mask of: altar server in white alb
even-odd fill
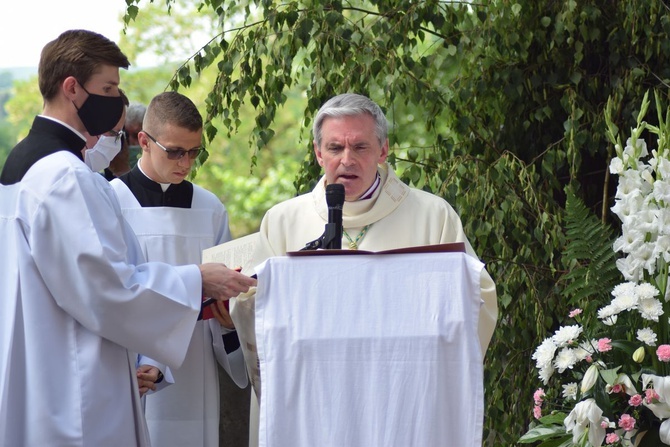
[[[407,186],[396,175],[386,160],[388,154],[387,121],[380,107],[366,96],[348,93],[331,98],[318,111],[313,124],[313,144],[316,157],[325,174],[311,192],[288,200],[272,207],[263,218],[260,228],[260,241],[252,265],[257,265],[266,259],[302,249],[307,243],[320,237],[328,220],[328,209],[325,197],[325,185],[337,183],[344,185],[345,197],[343,208],[343,248],[374,251],[457,242],[463,242],[469,255],[478,258],[465,235],[459,217],[453,208],[443,199],[430,193]],[[483,357],[494,331],[497,317],[497,304],[495,284],[486,270],[482,270],[480,281],[482,303],[478,325],[479,341]],[[254,297],[254,288],[247,294],[237,298],[238,306],[233,311],[233,317],[238,323],[236,309],[248,308],[239,304]],[[258,374],[254,356],[247,351],[248,363],[251,377],[257,380]],[[256,402],[252,399],[252,422],[256,418],[254,406]],[[252,428],[250,437],[256,436]]]
[[[115,128],[125,108],[119,92],[119,67],[128,68],[128,59],[111,40],[90,31],[74,30],[65,32],[44,47],[39,64],[39,84],[44,103],[43,113],[36,117],[28,136],[11,151],[0,177],[0,295],[0,446],[78,446],[146,446],[150,443],[140,403],[134,352],[143,352],[176,369],[183,363],[199,314],[203,294],[223,300],[247,290],[255,282],[220,264],[173,266],[167,263],[145,262],[135,235],[124,219],[115,194],[108,182],[84,163],[86,135],[99,136]]]
[[[138,139],[143,153],[138,163],[130,172],[111,182],[118,196],[124,216],[133,229],[148,260],[180,265],[200,262],[203,250],[230,240],[228,217],[225,207],[214,194],[186,180],[197,157],[201,152],[203,122],[200,113],[190,99],[178,92],[164,92],[153,98],[147,109]],[[219,447],[219,388],[217,360],[240,388],[249,385],[244,360],[232,321],[223,304],[215,308],[215,318],[200,321],[196,324],[185,360],[181,367],[168,370],[163,363],[148,356],[140,356],[140,369],[159,368],[164,379],[157,386],[157,392],[147,393],[145,413],[152,444],[163,447],[194,446]]]

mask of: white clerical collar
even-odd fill
[[[142,159],[141,157],[137,165],[141,173],[150,180],[153,181],[161,186],[162,191],[164,192],[168,189],[171,184],[172,183],[163,183],[157,182],[147,175],[143,170],[141,165]]]
[[[37,115],[39,116],[46,119],[53,121],[62,125],[70,130],[76,134],[86,142],[86,137],[80,132],[68,124],[56,118],[50,116],[44,115]]]

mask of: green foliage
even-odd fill
[[[569,275],[583,259],[570,259],[574,245],[566,251],[566,185],[574,185],[575,194],[598,220],[609,222],[612,190],[606,168],[613,149],[607,137],[603,110],[609,99],[612,104],[611,124],[618,129],[632,127],[643,93],[650,87],[670,84],[670,17],[663,2],[632,1],[622,2],[537,0],[533,2],[490,0],[474,3],[402,0],[337,1],[203,0],[200,10],[215,19],[219,29],[175,73],[171,88],[190,86],[209,68],[216,72],[205,98],[208,140],[212,142],[222,134],[229,138],[248,124],[253,163],[275,155],[271,145],[281,132],[277,126],[290,94],[302,93],[303,117],[294,123],[301,128],[301,168],[294,182],[298,193],[309,189],[321,172],[312,155],[308,132],[317,108],[329,97],[346,91],[367,94],[383,107],[391,123],[389,158],[406,182],[445,197],[460,212],[467,235],[497,283],[500,310],[498,326],[485,360],[486,384],[485,445],[513,446],[531,421],[534,370],[530,357],[534,348],[568,311],[569,301],[563,294],[562,281],[585,284],[585,279]],[[137,0],[127,0],[129,17],[137,16]],[[177,0],[165,0],[168,7],[178,4]]]
[[[524,444],[540,442],[537,447],[549,447],[570,446],[572,441],[572,435],[566,435],[563,423],[567,415],[561,412],[542,417],[539,422],[545,425],[532,428],[519,439],[519,443]]]
[[[7,122],[13,127],[15,132],[14,139],[9,144],[10,150],[18,141],[26,136],[29,130],[35,116],[41,112],[42,103],[36,76],[26,80],[14,81],[13,89],[13,93],[5,105],[5,110],[7,113]]]
[[[234,237],[242,236],[257,231],[261,218],[270,207],[279,202],[290,198],[294,195],[291,181],[300,164],[295,161],[281,164],[274,168],[268,169],[264,177],[238,175],[239,173],[217,164],[211,164],[209,173],[222,185],[220,198],[226,206],[230,221],[231,231]]]
[[[603,223],[586,207],[581,199],[576,196],[572,190],[568,188],[565,212],[565,229],[568,242],[563,252],[563,257],[570,260],[569,271],[564,278],[566,286],[562,293],[569,303],[574,306],[579,306],[585,303],[606,302],[610,292],[621,280],[621,274],[616,267],[616,254],[612,248],[614,240],[614,231],[612,227]],[[594,313],[586,311],[587,316]]]

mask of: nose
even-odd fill
[[[355,162],[354,155],[353,151],[349,148],[347,147],[343,150],[341,160],[340,162],[343,166],[348,167],[352,166]]]
[[[191,167],[195,161],[195,160],[190,158],[189,155],[190,154],[185,154],[183,157],[178,160],[178,164],[181,166],[187,167]]]

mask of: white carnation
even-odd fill
[[[640,300],[649,299],[653,298],[659,295],[659,290],[654,286],[647,282],[645,282],[640,284],[635,287],[635,291]]]
[[[620,310],[620,309],[614,305],[610,304],[610,305],[605,306],[598,310],[598,318],[602,320],[603,320],[618,314]]]
[[[553,374],[554,370],[553,366],[550,364],[545,367],[540,369],[538,374],[540,379],[543,383],[545,385],[547,385],[549,380]]]
[[[570,383],[562,385],[563,391],[562,390],[562,395],[565,399],[570,400],[576,400],[577,396],[578,387],[577,383],[573,382]]]
[[[555,369],[557,369],[559,373],[563,373],[567,369],[572,369],[577,360],[574,349],[568,348],[564,348],[559,351],[554,361],[554,365]]]
[[[557,347],[563,347],[577,340],[582,332],[583,328],[578,325],[572,325],[570,326],[564,326],[559,328],[555,333],[552,338]]]
[[[619,297],[625,295],[631,295],[635,293],[636,287],[636,282],[626,282],[616,285],[611,293],[615,297]]]
[[[651,299],[640,300],[638,310],[644,319],[653,321],[658,322],[659,316],[663,314],[663,310],[661,302],[657,299],[653,298]]]
[[[652,329],[648,328],[644,328],[637,331],[637,339],[642,342],[649,346],[656,346],[657,335]]]
[[[552,338],[547,338],[537,347],[532,357],[536,362],[536,366],[539,370],[545,368],[551,364],[553,360],[555,352],[557,348]]]

